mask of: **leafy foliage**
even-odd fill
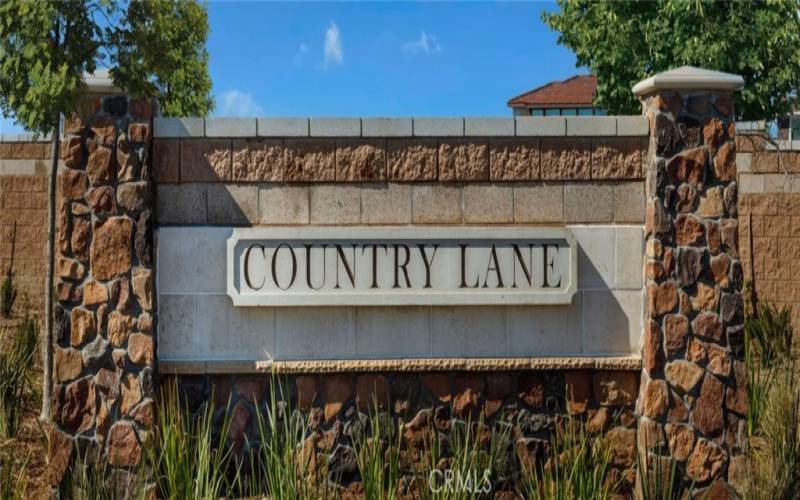
[[[639,113],[640,107],[630,90],[634,84],[650,75],[684,65],[691,65],[743,75],[746,83],[744,90],[736,95],[736,113],[743,119],[769,119],[788,112],[797,100],[796,92],[800,85],[800,0],[738,0],[719,2],[664,0],[649,2],[594,2],[587,0],[559,0],[560,12],[543,14],[543,19],[551,28],[560,32],[558,42],[576,52],[578,66],[588,66],[598,78],[596,105],[614,113]]]
[[[5,346],[0,349],[0,439],[8,439],[15,438],[19,432],[26,407],[27,400],[26,396],[31,393],[32,380],[33,376],[31,369],[36,351],[38,333],[35,318],[26,318],[12,335],[10,328],[0,332],[0,342],[4,342]],[[7,337],[13,335],[9,342]]]
[[[0,109],[7,116],[14,115],[21,125],[30,131],[43,134],[52,132],[60,114],[75,111],[83,88],[83,72],[94,72],[98,66],[108,66],[116,84],[138,95],[158,98],[163,114],[206,114],[214,104],[210,96],[211,83],[207,71],[208,54],[205,48],[208,26],[205,7],[195,2],[176,0],[153,0],[143,2],[52,0],[45,2],[33,2],[26,0],[4,0],[0,5]]]

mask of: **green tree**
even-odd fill
[[[717,2],[677,0],[598,2],[583,0],[558,0],[560,12],[543,13],[542,18],[553,29],[560,33],[558,42],[575,52],[578,66],[588,66],[598,79],[596,105],[614,113],[638,113],[641,107],[631,92],[632,85],[656,73],[685,65],[690,65],[743,75],[746,83],[744,90],[736,95],[736,113],[740,119],[769,119],[786,114],[797,101],[797,91],[800,86],[800,0],[772,0],[762,1],[740,0]]]
[[[55,186],[60,144],[60,117],[77,111],[79,103],[86,90],[83,78],[84,72],[94,72],[97,67],[107,67],[116,85],[139,97],[155,98],[164,115],[206,115],[214,105],[210,95],[211,83],[207,70],[208,54],[205,46],[208,30],[206,6],[193,1],[177,0],[116,1],[112,0],[1,0],[0,5],[0,110],[7,117],[12,116],[26,129],[36,134],[52,134],[52,162],[49,186],[49,214],[45,303],[43,419],[49,420],[52,366],[54,237],[55,223]]]

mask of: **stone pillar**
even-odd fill
[[[63,473],[58,464],[67,464],[73,449],[101,448],[111,465],[123,467],[135,465],[140,461],[142,432],[152,425],[154,407],[152,382],[155,358],[154,279],[152,246],[153,194],[151,163],[151,133],[153,109],[150,100],[131,99],[112,86],[107,76],[91,76],[87,78],[89,92],[76,114],[65,119],[57,194],[57,224],[55,289],[56,297],[55,316],[52,418],[54,425],[51,453],[59,455],[55,468],[48,471],[50,483],[58,482]]]
[[[640,415],[639,442],[640,454],[647,452],[651,463],[664,463],[660,456],[673,458],[687,483],[694,482],[695,490],[709,492],[713,498],[736,497],[733,486],[740,478],[746,444],[747,397],[744,358],[742,275],[738,246],[737,193],[734,133],[733,93],[744,85],[740,76],[688,67],[684,67],[654,76],[637,84],[632,91],[641,99],[650,127],[646,185],[645,317],[642,382],[637,409]]]

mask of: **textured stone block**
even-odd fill
[[[472,140],[466,139],[440,141],[438,161],[439,181],[489,181],[488,141],[479,139]]]
[[[181,142],[181,159],[180,176],[181,182],[215,182],[230,181],[232,177],[231,141],[225,140],[187,140]]]
[[[535,180],[540,177],[540,149],[538,140],[513,139],[490,139],[489,161],[490,165],[490,177],[492,181],[514,181]]]
[[[616,287],[619,289],[641,289],[643,285],[642,269],[644,250],[644,236],[642,227],[632,227],[618,226],[616,229],[616,253],[615,257],[616,265]]]
[[[594,140],[591,162],[591,179],[639,179],[643,177],[643,159],[645,154],[644,139],[636,137],[626,137],[622,138],[600,139]]]
[[[288,182],[311,182],[334,181],[336,177],[336,144],[334,140],[286,140],[286,147],[284,180]]]
[[[765,193],[765,176],[762,174],[740,174],[738,177],[738,184],[740,193]]]
[[[205,123],[205,135],[208,137],[252,137],[256,135],[256,118],[206,118]]]
[[[198,345],[196,336],[197,326],[197,295],[168,295],[160,294],[159,299],[158,344],[158,360],[198,359]]]
[[[206,204],[206,184],[157,184],[156,189],[157,220],[159,224],[203,224],[207,223]]]
[[[578,223],[601,222],[609,222],[613,220],[614,212],[614,186],[607,184],[582,183],[564,185],[564,210],[566,222]]]
[[[336,146],[336,180],[340,182],[367,181],[382,181],[386,179],[386,140],[354,140],[338,140]]]
[[[310,135],[313,137],[357,137],[361,136],[361,122],[360,118],[311,118],[309,122],[310,126]]]
[[[515,123],[514,118],[465,118],[464,123],[464,136],[474,137],[514,136],[515,128]]]
[[[431,312],[431,354],[435,356],[498,356],[507,354],[507,344],[505,307],[432,307]]]
[[[413,125],[412,118],[362,118],[361,123],[363,137],[411,137],[413,134]]]
[[[257,118],[257,134],[261,137],[309,137],[309,120],[306,118]]]
[[[309,188],[304,186],[273,185],[275,186],[259,186],[259,205],[260,223],[273,225],[282,224],[309,224]]]
[[[516,117],[516,136],[566,136],[566,117]]]
[[[465,223],[513,223],[513,212],[514,198],[513,185],[469,184],[463,187],[463,206]]]
[[[403,357],[426,356],[430,354],[430,307],[365,307],[357,309],[356,318],[356,342],[357,354],[361,357],[399,358]]]
[[[226,294],[226,261],[227,249],[226,242],[232,231],[229,227],[160,227],[157,232],[158,294],[203,293]]]
[[[430,224],[435,223],[454,224],[462,222],[462,193],[460,187],[434,184],[432,185],[414,185],[412,193],[412,215],[414,223]]]
[[[250,141],[233,141],[232,148],[232,177],[233,181],[256,182],[282,182],[284,173],[284,153],[283,140],[262,140]]]
[[[361,203],[362,207],[361,224],[408,224],[412,223],[411,195],[412,189],[409,185],[391,183],[376,185],[369,185],[361,187]]]
[[[327,359],[341,357],[353,357],[356,351],[355,340],[355,316],[353,308],[328,307],[321,308],[313,307],[304,307],[299,315],[297,309],[289,308],[278,308],[276,315],[276,357],[280,359]]]
[[[95,279],[105,281],[115,278],[128,272],[131,267],[131,249],[134,223],[128,217],[113,217],[103,221],[95,222],[93,230],[94,235],[91,246],[91,258],[92,274]]]
[[[568,136],[612,136],[617,134],[617,122],[616,117],[610,116],[578,116],[574,117],[566,117],[567,122],[566,127]]]
[[[153,171],[156,182],[179,182],[180,160],[180,142],[176,140],[155,140],[153,143]]]
[[[315,185],[310,187],[310,220],[312,224],[357,224],[360,220],[361,208],[360,187],[351,185]]]
[[[560,138],[558,139],[541,139],[541,179],[546,180],[585,180],[591,177],[591,139],[572,139]]]
[[[387,144],[388,181],[433,181],[437,179],[438,142],[434,139],[388,139]]]
[[[180,138],[203,137],[205,132],[205,122],[203,118],[198,118],[186,117],[182,118],[164,117],[155,117],[153,120],[153,134],[155,138]]]
[[[258,198],[259,198],[258,186],[254,185],[210,184],[207,188],[207,220],[208,224],[231,225],[239,225],[258,224],[259,216]]]
[[[640,181],[636,182],[625,182],[618,184],[613,187],[614,195],[614,221],[626,223],[643,223],[645,216],[645,202],[644,183]]]
[[[573,296],[572,303],[566,306],[509,306],[507,320],[508,328],[509,356],[533,356],[579,354],[582,350],[582,295],[579,291]]]
[[[628,354],[638,352],[642,332],[641,313],[643,306],[642,291],[616,291],[583,291],[584,305],[584,352],[594,354]]]
[[[578,244],[578,288],[583,289],[614,289],[616,285],[615,244],[615,228],[611,226],[584,226],[570,228]]]
[[[464,118],[413,118],[413,130],[414,136],[445,137],[458,137],[464,135]]]
[[[514,223],[559,223],[564,221],[564,186],[560,184],[523,184],[514,186]]]

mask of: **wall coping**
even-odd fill
[[[689,66],[683,66],[678,68],[659,73],[637,83],[632,89],[633,93],[640,97],[661,90],[706,91],[731,91],[740,90],[744,85],[744,78],[739,75]]]
[[[394,118],[367,117],[363,118],[213,118],[191,117],[176,118],[160,117],[154,118],[154,138],[261,137],[303,137],[326,138],[363,137],[540,137],[575,136],[648,136],[649,125],[645,116],[637,116],[509,117],[475,118],[471,117],[442,117],[438,118],[418,117]]]
[[[206,361],[158,359],[158,371],[162,374],[268,373],[288,374],[354,372],[382,372],[393,371],[398,372],[443,371],[485,371],[550,370],[614,370],[637,371],[641,370],[642,362],[640,355],[589,357],[584,356],[489,358],[422,358],[400,359],[324,360],[250,361],[224,360],[210,360]]]

